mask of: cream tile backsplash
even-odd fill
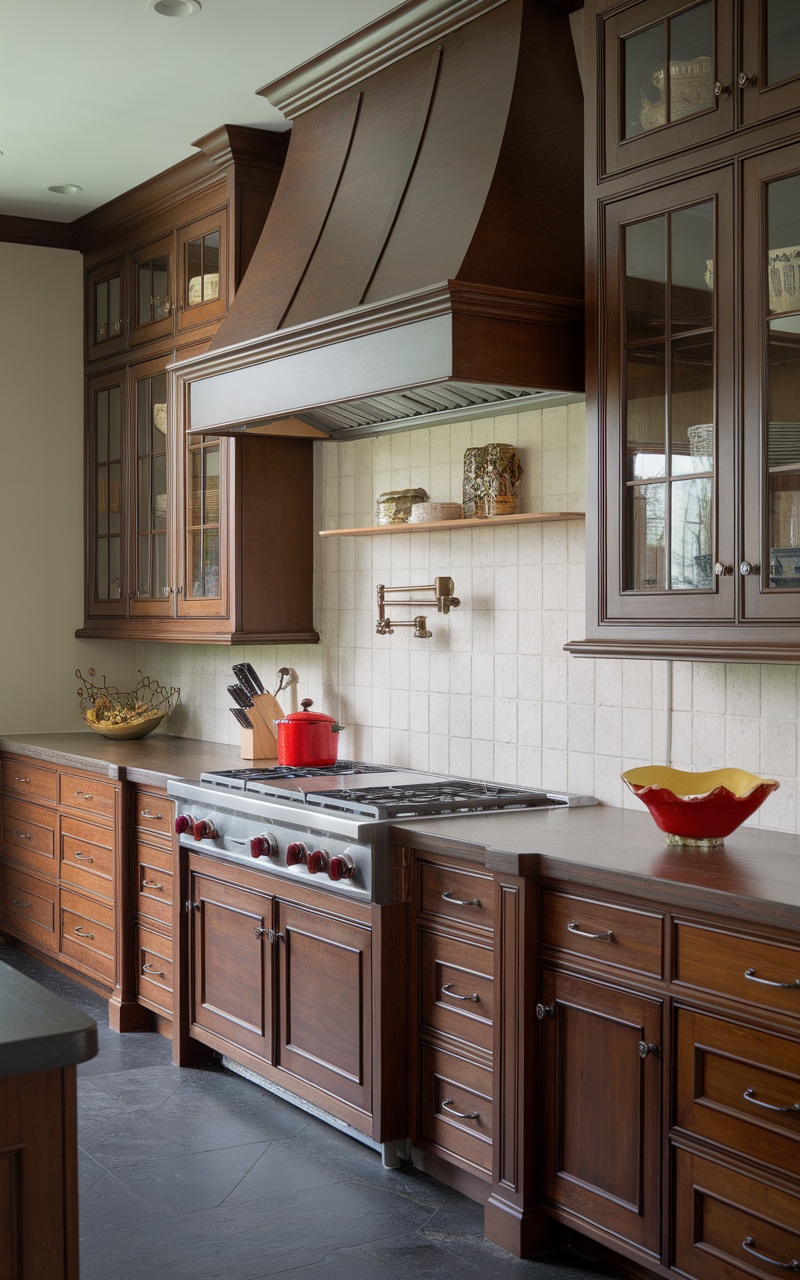
[[[339,754],[452,773],[593,793],[606,803],[642,808],[620,783],[621,769],[664,760],[668,742],[668,663],[574,658],[562,652],[566,640],[584,636],[584,524],[570,523],[319,540],[315,578],[316,624],[322,638],[319,646],[241,647],[137,645],[137,665],[167,683],[181,685],[181,704],[168,722],[171,733],[236,744],[240,732],[228,709],[232,662],[250,660],[268,683],[283,664],[297,669],[303,695],[346,725]],[[436,501],[460,501],[464,450],[496,440],[517,446],[525,469],[520,495],[520,510],[584,510],[584,404],[574,404],[343,443],[316,444],[315,504],[320,529],[373,525],[376,495],[386,490],[422,485]],[[778,777],[782,784],[750,822],[791,832],[799,831],[797,774],[798,684],[796,667],[674,662],[672,685],[672,764],[686,769],[734,765]],[[375,635],[375,586],[430,582],[436,574],[451,575],[462,606],[446,617],[427,611],[432,640],[414,640],[408,628],[383,637]]]

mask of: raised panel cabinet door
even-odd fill
[[[372,1017],[371,930],[316,910],[279,901],[277,915],[278,1015],[279,1037],[276,1059],[277,1066],[369,1114],[372,1106]]]
[[[602,425],[601,498],[604,572],[601,621],[662,621],[669,624],[734,620],[738,574],[734,575],[734,371],[733,174],[730,168],[608,205],[604,212],[607,285],[604,309],[606,395]]]
[[[743,29],[742,54],[737,72],[737,86],[741,95],[741,116],[745,124],[760,122],[782,114],[800,110],[800,8],[794,0],[741,0]]]
[[[644,0],[621,11],[599,16],[598,46],[602,51],[602,74],[597,78],[601,97],[598,121],[600,126],[601,172],[610,173],[628,169],[710,141],[734,130],[736,97],[733,60],[734,0],[698,0],[688,4],[673,0]]]
[[[118,371],[90,380],[87,391],[88,425],[86,463],[87,523],[87,603],[89,615],[97,617],[126,617],[129,585],[127,565],[128,539],[127,463],[125,444],[127,429],[126,370]]]
[[[132,462],[132,592],[130,610],[132,616],[172,616],[175,582],[174,558],[170,535],[171,514],[174,504],[172,489],[172,450],[168,396],[167,358],[131,367],[130,443]]]
[[[244,889],[193,871],[190,877],[190,898],[188,903],[190,964],[190,1034],[215,1045],[222,1041],[238,1046],[269,1063],[273,1061],[272,1013],[272,954],[274,943],[270,941],[273,907],[272,895]],[[203,1032],[212,1034],[213,1040],[208,1041]]]
[[[660,1257],[660,1155],[662,1002],[658,999],[563,973],[547,971],[542,974],[540,1016],[542,1063],[542,1187],[548,1202],[637,1246],[655,1257]]]

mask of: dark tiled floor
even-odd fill
[[[519,1262],[482,1238],[482,1209],[416,1170],[386,1171],[375,1152],[239,1077],[221,1070],[176,1069],[171,1064],[169,1043],[158,1035],[118,1035],[108,1030],[106,1004],[91,992],[18,951],[0,944],[0,957],[98,1020],[99,1056],[79,1068],[79,1118],[82,1280],[262,1280],[290,1272],[293,1280],[429,1280],[585,1280],[613,1274],[566,1250],[536,1262]]]

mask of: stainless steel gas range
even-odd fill
[[[389,825],[393,821],[513,809],[545,809],[597,803],[593,797],[470,780],[353,761],[341,761],[329,767],[294,767],[246,768],[202,774],[199,780],[170,780],[167,791],[180,802],[176,826],[182,846],[230,860],[354,899],[381,904],[390,901],[391,879],[387,846]]]

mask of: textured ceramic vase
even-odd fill
[[[516,513],[518,506],[518,489],[523,470],[515,449],[509,444],[489,444],[465,450],[464,460],[463,509],[465,518],[484,518],[496,515],[506,515]]]

